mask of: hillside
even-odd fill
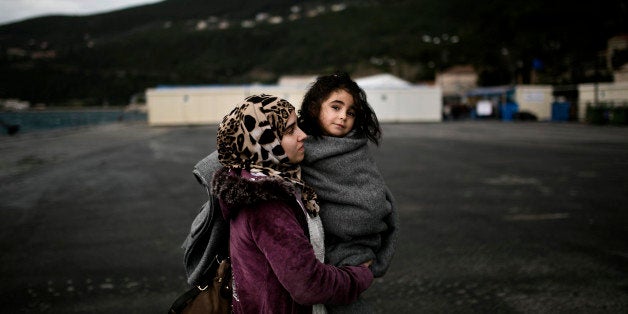
[[[283,74],[315,74],[341,69],[358,76],[378,72],[389,72],[415,82],[433,80],[435,72],[459,64],[473,64],[480,72],[482,85],[508,84],[518,80],[527,81],[534,65],[543,84],[569,84],[608,79],[604,61],[598,54],[605,49],[608,38],[626,32],[626,0],[602,0],[592,4],[572,4],[568,7],[539,0],[496,2],[483,6],[463,0],[332,1],[244,0],[227,1],[167,0],[159,3],[102,14],[82,17],[51,16],[0,26],[0,98],[17,98],[54,105],[124,105],[132,94],[160,84],[237,84],[253,82],[272,83]]]

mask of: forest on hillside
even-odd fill
[[[387,72],[416,83],[432,81],[436,73],[456,65],[472,64],[479,72],[481,85],[488,86],[530,82],[532,70],[537,74],[536,83],[561,85],[610,80],[612,68],[628,62],[625,51],[615,54],[610,69],[604,53],[610,37],[626,34],[627,0],[603,0],[592,3],[556,3],[538,0],[489,1],[481,4],[462,0],[329,1],[247,0],[229,1],[167,0],[158,3],[109,13],[82,17],[51,16],[0,26],[0,98],[16,98],[49,105],[78,106],[125,105],[131,96],[148,88],[163,85],[274,83],[282,75],[319,74],[342,69],[356,76]]]

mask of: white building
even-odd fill
[[[550,120],[552,116],[553,88],[551,85],[516,85],[512,86],[504,86],[482,87],[476,88],[467,92],[466,97],[467,95],[469,103],[473,108],[481,101],[489,101],[496,111],[498,106],[512,101],[517,104],[517,111],[522,112],[528,112],[533,114],[540,120]]]
[[[628,82],[616,82],[612,83],[596,83],[578,84],[578,119],[583,122],[586,118],[586,110],[587,106],[595,106],[597,101],[597,105],[604,105],[610,107],[628,105]]]
[[[550,85],[517,85],[515,91],[515,101],[518,105],[518,111],[525,111],[533,113],[537,116],[539,120],[551,120],[552,116],[552,104],[554,100],[552,94],[554,88]]]
[[[316,79],[312,76],[309,82],[302,80],[279,80],[291,84],[280,85],[196,86],[170,86],[148,89],[146,93],[148,110],[148,124],[153,125],[199,125],[219,123],[223,117],[238,103],[248,96],[261,93],[271,94],[286,99],[298,109],[309,84]],[[393,79],[389,76],[379,76],[380,81],[371,77],[355,80],[365,90],[369,102],[381,122],[436,122],[442,120],[442,96],[440,88],[408,84],[402,84],[399,79]]]

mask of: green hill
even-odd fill
[[[0,98],[17,98],[54,105],[119,105],[127,103],[130,95],[161,84],[240,84],[253,82],[272,83],[284,74],[317,74],[339,69],[347,71],[356,76],[380,72],[389,72],[414,82],[433,81],[435,72],[459,64],[473,64],[480,72],[482,85],[498,85],[529,80],[531,69],[535,65],[541,84],[570,84],[610,79],[604,58],[600,55],[610,37],[626,32],[626,0],[602,0],[594,3],[566,5],[537,0],[491,1],[481,4],[460,0],[336,1],[240,0],[233,1],[167,0],[159,3],[97,15],[79,17],[51,16],[0,26]]]

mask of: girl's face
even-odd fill
[[[353,97],[345,90],[340,89],[331,93],[330,95],[321,105],[319,117],[319,123],[324,134],[329,136],[338,137],[343,137],[349,133],[353,128],[356,116]]]
[[[289,159],[290,163],[294,164],[298,164],[303,160],[304,156],[304,144],[303,142],[307,136],[297,125],[297,116],[294,110],[290,115],[290,116],[286,124],[286,128],[281,141],[281,145]]]

